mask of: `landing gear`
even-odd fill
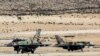
[[[68,49],[68,53],[70,50],[71,49]]]
[[[81,49],[81,52],[83,52],[83,49]]]
[[[19,54],[20,50],[17,50],[17,54]]]
[[[68,52],[72,51],[73,52],[75,50],[68,49]]]
[[[34,50],[32,49],[22,49],[21,52],[22,54],[25,53],[29,52],[34,53]]]
[[[34,53],[34,50],[31,50],[31,53]]]
[[[19,54],[20,50],[19,48],[15,51],[17,51],[17,54]]]

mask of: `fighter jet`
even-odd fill
[[[72,51],[79,50],[83,51],[83,47],[84,49],[85,47],[84,43],[80,42],[69,42],[65,43],[62,38],[61,39],[59,35],[55,35],[58,45],[57,43],[56,47],[62,47],[63,49],[67,49],[68,51]]]
[[[41,29],[38,29],[35,35],[34,34],[34,38],[28,39],[15,39],[12,41],[15,52],[16,50],[18,54],[20,52],[23,53],[29,52],[34,53],[35,50],[40,46],[42,46],[41,42],[39,41]]]

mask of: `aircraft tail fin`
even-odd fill
[[[65,43],[62,38],[61,39],[59,35],[55,35],[56,39],[58,44],[64,44]]]
[[[36,38],[40,37],[41,29],[37,29],[39,30],[36,30],[36,34],[33,36]]]
[[[41,34],[41,29],[37,29],[36,31],[36,35],[35,33],[33,40],[31,41],[34,43],[38,43],[39,42],[40,32]]]

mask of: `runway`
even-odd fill
[[[100,52],[68,52],[66,53],[51,53],[39,54],[27,54],[29,53],[25,54],[5,54],[1,53],[0,56],[100,56]]]

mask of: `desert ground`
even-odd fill
[[[37,31],[35,30],[40,28],[40,30],[41,28],[43,32],[46,31],[69,31],[73,32],[71,31],[88,30],[92,31],[96,30],[99,31],[100,29],[100,16],[99,16],[100,14],[83,14],[79,13],[81,14],[71,13],[73,14],[68,14],[52,15],[48,16],[44,15],[38,15],[40,16],[35,15],[31,15],[19,16],[6,16],[8,15],[4,16],[5,15],[0,16],[0,39],[7,39],[18,38],[22,37],[21,38],[25,37],[23,38],[28,37],[32,37],[35,36],[29,33],[30,32]],[[96,33],[93,33],[89,34],[91,33],[81,34],[69,34],[71,35],[75,35],[75,40],[77,39],[81,40],[82,38],[82,40],[91,41],[98,43],[99,43],[99,39],[100,33],[96,32],[98,33],[94,32]],[[21,33],[20,32],[24,33],[22,35],[17,33]],[[66,35],[68,35],[67,32]],[[26,34],[27,33],[29,34]]]
[[[98,0],[0,0],[0,56],[100,56],[100,13],[100,1]],[[42,40],[41,41],[43,44],[46,40],[50,40],[48,42],[53,45],[46,47],[41,47],[37,48],[37,49],[34,54],[27,53],[23,54],[16,54],[16,53],[13,49],[13,47],[6,47],[7,44],[11,42],[14,38],[19,38],[23,39],[23,38],[27,39],[27,38],[29,39],[34,37],[35,31],[38,29],[42,29],[41,36],[40,36]],[[72,41],[72,42],[79,41],[87,41],[91,42],[97,46],[94,48],[84,48],[84,52],[80,52],[80,50],[75,51],[73,52],[69,52],[66,50],[61,48],[55,47],[52,46],[58,43],[57,42],[55,39],[55,34],[60,35],[60,36],[65,42]],[[66,36],[75,36],[73,37],[64,37]],[[47,33],[44,35],[42,34]]]
[[[71,34],[73,33],[69,33],[67,34],[67,33],[61,36],[62,39],[63,37],[63,40],[67,42],[68,41],[90,41],[97,45],[100,45],[100,32],[95,33],[94,30],[98,30],[99,31],[100,29],[100,21],[99,17],[100,18],[99,14],[64,14],[60,15],[43,16],[45,15],[38,16],[34,15],[29,16],[31,15],[21,16],[0,16],[0,47],[1,45],[0,50],[0,54],[1,54],[0,56],[15,56],[13,55],[18,56],[16,55],[21,56],[28,56],[28,54],[16,54],[16,53],[13,49],[12,47],[2,47],[6,45],[4,44],[10,43],[13,38],[30,38],[34,36],[34,34],[30,34],[30,32],[34,32],[35,33],[34,31],[39,28],[42,29],[43,32],[48,31],[55,32],[60,31],[65,32],[70,31],[68,32],[72,31],[71,32],[83,30],[83,32],[90,30],[93,33],[77,33],[77,34],[75,33]],[[100,56],[100,48],[91,48],[93,49],[86,48],[85,47],[84,52],[77,51],[73,52],[68,52],[68,51],[61,48],[55,47],[39,47],[35,52],[35,54],[29,54],[30,56],[34,55],[39,56],[51,56],[49,55],[56,56]],[[50,41],[51,44],[55,42],[56,43],[55,37],[47,34],[40,37],[44,38],[42,37],[47,37],[51,38]],[[76,36],[72,38],[68,37],[70,38],[65,38],[64,35],[67,36],[65,35],[73,35]],[[7,55],[2,55],[4,54],[9,54]]]
[[[100,21],[99,17],[100,18],[99,14],[76,14],[72,13],[74,14],[67,14],[55,15],[47,16],[43,15],[39,16],[35,15],[29,16],[31,15],[21,16],[0,16],[0,32],[3,33],[19,32],[30,31],[34,31],[39,28],[40,28],[45,31],[58,31],[63,30],[61,31],[74,30],[86,30],[90,29],[88,30],[93,29],[100,29],[100,24],[99,19]]]

